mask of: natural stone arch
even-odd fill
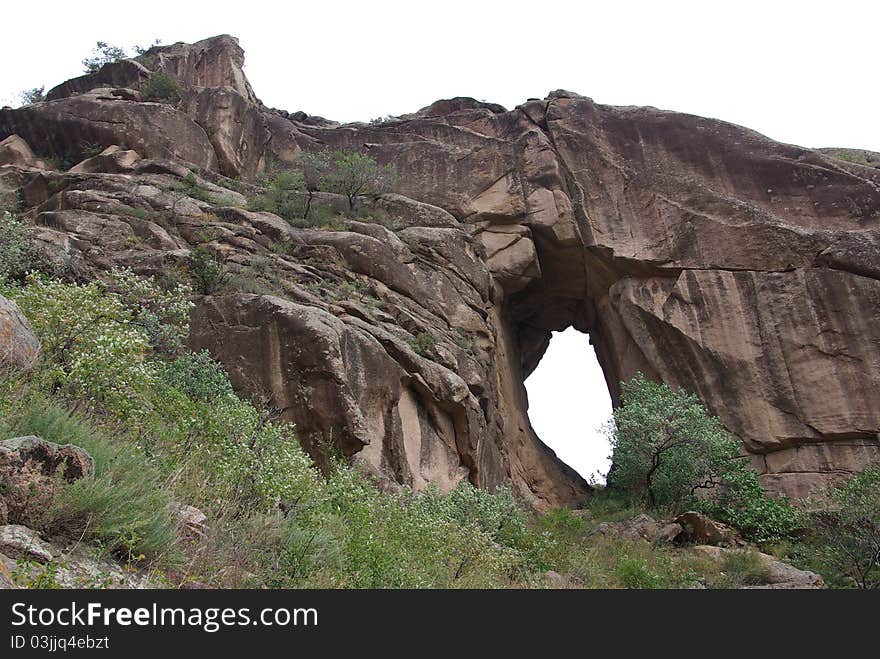
[[[548,332],[571,325],[591,334],[611,391],[637,371],[697,394],[744,443],[769,488],[799,495],[880,459],[880,323],[880,169],[776,141],[724,122],[647,108],[611,108],[562,90],[510,110],[464,97],[440,101],[416,113],[376,124],[341,125],[318,117],[271,110],[258,103],[242,72],[243,54],[231,37],[221,37],[190,45],[176,44],[102,75],[83,76],[50,92],[53,101],[0,111],[0,141],[17,133],[42,155],[61,157],[81,141],[134,149],[144,158],[111,171],[65,172],[37,170],[12,164],[0,174],[20,195],[49,243],[62,245],[90,276],[119,264],[156,274],[196,242],[188,220],[167,229],[114,211],[122,198],[134,206],[181,212],[154,183],[173,186],[190,165],[199,169],[203,186],[223,174],[251,179],[272,159],[293,160],[301,149],[355,148],[399,169],[398,193],[363,203],[386,216],[388,227],[356,222],[343,232],[295,229],[278,217],[233,207],[214,208],[218,251],[236,263],[248,263],[254,252],[282,242],[289,251],[276,259],[277,273],[288,285],[276,295],[230,295],[204,299],[193,319],[193,346],[209,348],[230,369],[237,388],[268,400],[296,423],[307,448],[328,437],[390,483],[451,485],[463,477],[484,488],[511,483],[538,508],[576,503],[588,490],[530,431],[522,395],[523,377],[542,355]],[[140,103],[134,94],[107,85],[137,86],[151,66],[174,72],[186,88],[180,107]],[[308,284],[313,281],[363,283],[383,306],[380,312],[339,296],[314,294]],[[409,340],[427,332],[437,340],[429,355],[414,351]],[[140,250],[127,250],[126,236],[147,236]],[[191,200],[192,214],[206,210]]]

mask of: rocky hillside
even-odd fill
[[[192,318],[191,347],[206,348],[226,366],[237,389],[282,411],[315,457],[328,442],[390,482],[447,489],[463,479],[486,489],[509,482],[538,509],[573,504],[589,486],[540,442],[529,424],[523,380],[538,364],[553,332],[571,326],[590,334],[613,395],[636,372],[694,392],[744,442],[767,488],[798,496],[880,459],[880,170],[866,161],[774,142],[756,132],[715,120],[645,108],[603,106],[563,90],[510,109],[465,98],[443,100],[410,115],[368,124],[345,124],[264,107],[242,73],[244,55],[235,38],[220,36],[190,45],[161,46],[55,87],[42,102],[0,112],[0,185],[19,196],[21,211],[39,226],[39,238],[60,265],[86,281],[120,265],[168,279],[196,254],[223,264],[224,276],[206,282]],[[299,227],[248,204],[258,174],[312,150],[354,149],[397,169],[396,191],[361,200],[361,217],[339,226]],[[176,79],[181,93],[173,102],[144,101],[144,87],[158,71]],[[344,199],[319,193],[323,207],[342,208]]]

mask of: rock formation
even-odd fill
[[[243,54],[235,39],[224,36],[189,45],[162,46],[58,86],[40,104],[0,111],[0,141],[17,134],[43,161],[93,158],[68,172],[48,171],[16,162],[0,168],[0,184],[19,190],[25,209],[41,227],[39,237],[87,277],[118,265],[162,276],[201,243],[226,260],[239,289],[203,297],[193,316],[192,345],[207,348],[229,368],[236,386],[282,410],[298,427],[302,442],[317,456],[328,441],[390,482],[448,487],[462,479],[490,488],[510,482],[538,508],[575,503],[589,487],[538,440],[529,423],[523,379],[536,367],[553,332],[571,326],[590,335],[615,400],[619,382],[638,372],[696,393],[742,442],[770,489],[799,496],[880,458],[880,169],[822,152],[784,144],[725,122],[647,108],[605,106],[561,90],[511,110],[461,97],[438,102],[415,113],[374,124],[345,124],[264,107],[242,74]],[[363,207],[385,223],[355,222],[345,231],[295,228],[273,214],[242,209],[249,182],[272,161],[294,161],[301,150],[354,148],[398,169],[396,193],[365,200]],[[177,105],[140,102],[138,88],[158,69],[179,79],[184,91]],[[200,193],[194,197],[181,182],[192,171]]]
[[[28,371],[35,365],[40,353],[40,344],[33,332],[28,322],[15,303],[0,295],[0,372],[17,371]]]

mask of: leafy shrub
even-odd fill
[[[228,284],[230,276],[225,265],[215,257],[212,251],[204,247],[199,246],[192,250],[189,260],[189,273],[193,278],[198,292],[204,295],[212,295],[219,292]]]
[[[29,274],[23,287],[6,289],[5,294],[15,300],[31,324],[40,341],[47,360],[46,373],[53,383],[53,388],[74,397],[86,396],[94,402],[123,415],[137,414],[143,407],[145,396],[155,379],[155,370],[146,358],[150,347],[149,336],[133,322],[134,316],[119,296],[108,292],[103,284],[95,281],[86,285],[69,284],[37,274]]]
[[[19,98],[23,106],[24,105],[31,105],[35,103],[45,101],[45,86],[41,86],[25,90],[19,93]]]
[[[416,353],[422,356],[428,356],[435,347],[437,342],[436,336],[428,332],[422,332],[407,341],[409,344]]]
[[[183,393],[192,400],[209,403],[216,400],[232,398],[234,393],[227,374],[222,365],[212,359],[206,349],[198,352],[185,352],[171,361],[163,364],[161,374],[163,381],[169,386]]]
[[[804,549],[814,566],[836,584],[852,586],[862,589],[880,590],[880,466],[874,466],[853,477],[843,485],[831,489],[826,500],[813,503],[820,509],[811,516],[810,533]]]
[[[746,466],[739,454],[739,446],[716,417],[710,416],[694,395],[673,390],[666,385],[651,382],[638,373],[633,379],[622,384],[621,406],[615,412],[610,439],[614,451],[609,483],[637,500],[645,498],[651,506],[669,506],[677,512],[686,507],[699,508],[736,527],[748,538],[757,542],[769,542],[792,536],[799,527],[798,516],[787,498],[770,498],[760,485],[757,473]],[[697,491],[703,491],[706,495],[698,498]]]
[[[273,212],[292,223],[300,224],[306,218],[308,211],[300,200],[300,195],[305,189],[304,178],[300,172],[287,169],[276,172],[274,175],[264,175],[260,181],[264,188],[264,193],[249,198],[248,205],[253,210]]]
[[[493,540],[491,535],[473,523],[461,524],[440,502],[423,500],[419,494],[401,496],[382,493],[355,470],[343,467],[334,473],[328,483],[332,511],[341,522],[343,554],[342,570],[336,585],[361,588],[393,587],[482,587],[506,583],[523,562],[522,553]]]
[[[95,73],[105,64],[122,60],[127,58],[125,50],[117,46],[99,40],[92,52],[92,56],[81,60],[86,73]]]
[[[616,572],[621,584],[624,588],[641,589],[656,589],[661,587],[660,580],[660,576],[649,568],[647,562],[643,559],[630,558],[626,556],[618,564]]]
[[[432,488],[425,492],[383,493],[355,469],[341,462],[330,476],[323,478],[299,444],[291,425],[278,421],[273,410],[262,409],[236,395],[223,368],[205,352],[190,353],[180,343],[187,326],[187,289],[176,284],[167,290],[128,271],[111,272],[109,286],[98,283],[78,287],[31,274],[23,287],[10,287],[44,341],[46,352],[43,370],[22,381],[0,380],[0,428],[5,432],[34,433],[55,441],[76,443],[92,453],[98,466],[97,478],[66,485],[49,510],[43,529],[84,537],[132,563],[144,558],[175,566],[176,529],[167,505],[172,499],[200,507],[211,519],[209,535],[188,558],[187,574],[222,585],[272,587],[490,587],[526,583],[553,564],[559,546],[546,529],[534,529],[527,514],[507,489],[491,494],[464,483],[445,495]],[[85,399],[95,411],[88,423],[65,410]],[[42,388],[48,382],[47,392],[32,396],[21,393]],[[80,364],[87,356],[92,371]]]
[[[15,217],[12,213],[0,210],[0,284],[11,281],[23,281],[25,276],[29,272],[48,269],[48,264],[45,258],[36,247],[33,238],[33,227],[28,223]]]
[[[696,397],[685,392],[676,392],[666,385],[648,381],[640,372],[631,381],[622,383],[621,405],[614,413],[614,424],[609,437],[613,448],[611,483],[637,497],[646,496],[651,506],[664,505],[678,507],[692,503],[696,490],[715,488],[720,482],[722,473],[738,455],[739,447],[716,417],[709,416]]]
[[[359,196],[380,194],[388,191],[396,184],[397,178],[396,171],[392,163],[381,168],[372,157],[355,151],[336,150],[329,155],[329,163],[323,175],[323,179],[319,184],[319,188],[345,196],[348,201],[350,210],[354,210]]]
[[[732,463],[724,473],[724,487],[719,490],[716,495],[701,502],[700,507],[714,517],[739,529],[743,536],[756,543],[768,543],[795,536],[802,525],[802,520],[786,496],[776,498],[769,496],[759,483],[758,474],[741,463]]]
[[[509,488],[500,487],[491,493],[464,481],[443,495],[433,486],[413,499],[411,506],[433,517],[444,519],[462,526],[473,526],[497,543],[518,552],[529,569],[550,569],[546,554],[553,548],[549,535],[530,529],[528,516]]]
[[[280,504],[289,510],[296,508],[302,513],[320,505],[323,495],[319,476],[310,459],[302,450],[290,425],[271,421],[271,415],[236,396],[223,369],[205,353],[182,354],[161,368],[163,386],[155,387],[151,402],[154,413],[146,425],[146,451],[157,456],[169,472],[177,469],[185,480],[188,476],[196,488],[187,494],[190,499],[207,505],[266,511]]]
[[[151,74],[141,87],[141,92],[143,100],[148,101],[153,101],[165,103],[176,103],[181,99],[180,87],[176,79],[169,75],[163,72],[156,72]]]
[[[154,351],[170,355],[176,354],[182,350],[189,333],[189,314],[194,305],[188,298],[193,291],[189,286],[179,283],[166,290],[156,282],[153,277],[141,277],[128,268],[112,270],[109,275],[114,291],[132,315],[132,324],[143,330],[147,337],[151,347]]]

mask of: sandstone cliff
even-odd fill
[[[381,124],[342,124],[267,108],[258,100],[242,72],[243,53],[234,37],[222,36],[189,45],[164,46],[57,86],[43,103],[0,111],[0,140],[16,134],[37,156],[0,159],[1,185],[19,191],[25,209],[41,227],[40,238],[85,278],[120,264],[154,275],[171,272],[198,244],[221,256],[235,275],[228,290],[202,298],[194,316],[192,344],[209,349],[231,372],[236,386],[283,410],[313,454],[329,441],[392,481],[422,487],[430,481],[445,489],[462,479],[490,488],[510,481],[538,508],[575,503],[589,487],[540,442],[529,425],[523,380],[537,365],[553,331],[572,326],[591,335],[612,394],[637,371],[696,393],[744,443],[769,489],[799,495],[880,458],[880,171],[869,163],[785,144],[721,121],[645,108],[605,106],[561,90],[510,110],[465,98],[449,99]],[[327,148],[358,149],[399,171],[397,192],[364,201],[364,208],[385,218],[384,225],[355,221],[344,231],[294,228],[274,214],[243,209],[249,182],[273,160],[294,161],[300,151]],[[142,103],[139,89],[154,70],[169,73],[184,86],[179,104]],[[66,172],[51,168],[52,160],[84,161]]]

